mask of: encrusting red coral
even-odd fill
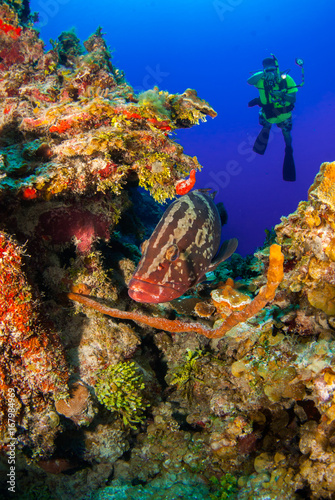
[[[278,286],[283,278],[283,264],[284,258],[279,245],[273,244],[270,248],[269,268],[267,275],[267,284],[261,289],[256,297],[240,311],[234,312],[226,318],[219,328],[215,329],[210,329],[199,323],[187,323],[177,320],[167,320],[169,319],[146,316],[136,312],[130,312],[113,309],[103,305],[88,297],[77,294],[71,292],[67,294],[70,299],[92,308],[104,314],[121,319],[129,319],[146,325],[173,333],[192,332],[199,333],[209,338],[220,338],[231,329],[238,324],[245,321],[253,316],[263,309],[269,301],[273,300]]]
[[[0,19],[0,30],[14,39],[18,38],[20,35],[22,30],[21,27],[16,27],[6,23],[5,24],[1,18]]]
[[[65,244],[75,238],[78,252],[84,254],[89,253],[93,243],[98,238],[103,238],[108,239],[109,235],[109,224],[108,217],[103,214],[95,214],[83,208],[75,207],[66,208],[62,207],[43,213],[40,217],[37,229],[38,234],[43,238],[49,238],[52,244]]]
[[[18,398],[27,400],[33,393],[38,394],[56,393],[61,394],[66,393],[68,376],[65,360],[58,336],[42,324],[42,322],[37,313],[37,304],[32,297],[32,291],[22,270],[22,249],[4,233],[0,232],[0,344],[1,359],[0,372],[0,408],[6,407],[7,390],[13,387]]]

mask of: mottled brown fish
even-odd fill
[[[142,244],[142,257],[129,284],[129,296],[137,302],[156,303],[167,302],[181,296],[190,288],[201,281],[206,273],[212,271],[235,251],[238,243],[236,238],[225,241],[218,252],[221,235],[221,220],[219,212],[211,197],[200,191],[194,191],[173,202],[166,210],[150,238]]]

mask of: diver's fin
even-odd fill
[[[218,253],[213,260],[206,271],[206,273],[213,271],[216,267],[231,256],[235,251],[238,245],[238,241],[236,238],[232,238],[234,239],[227,240],[223,243]]]
[[[270,132],[270,127],[263,127],[256,139],[253,147],[253,151],[260,155],[264,155],[264,154],[266,150],[269,138]]]
[[[283,180],[286,181],[292,182],[296,181],[296,173],[294,160],[293,155],[293,150],[291,146],[286,146],[285,151],[285,155],[283,165]]]
[[[221,202],[220,202],[216,204],[216,206],[220,216],[221,224],[222,226],[226,224],[228,220],[228,215],[223,203]]]

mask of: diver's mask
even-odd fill
[[[275,67],[268,67],[263,70],[264,79],[267,83],[271,84],[275,84],[277,82],[278,78],[278,69]]]

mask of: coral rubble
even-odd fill
[[[170,131],[191,126],[216,112],[192,90],[172,95],[156,88],[137,95],[113,63],[100,28],[82,45],[73,30],[60,35],[47,53],[36,33],[26,0],[5,0],[0,7],[0,450],[0,494],[7,497],[6,476],[14,433],[17,487],[19,498],[170,498],[175,497],[249,499],[335,498],[335,338],[335,163],[323,163],[306,200],[275,228],[276,239],[247,259],[236,256],[220,267],[212,280],[199,284],[185,296],[166,304],[133,303],[126,292],[139,257],[138,243],[160,211],[148,196],[134,192],[139,184],[147,189],[154,200],[163,201],[192,189],[200,164],[171,139]]]

